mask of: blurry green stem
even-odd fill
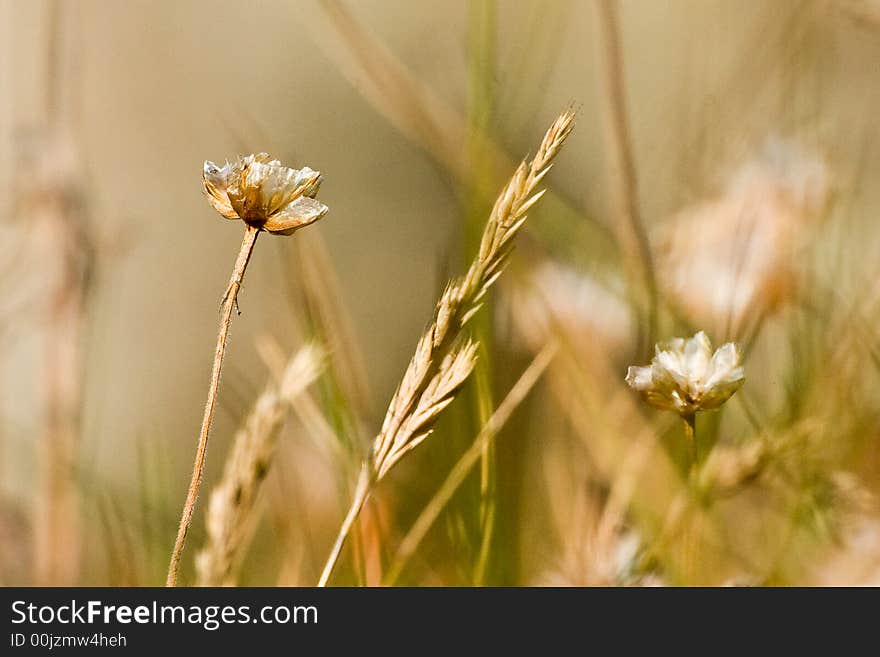
[[[466,144],[471,185],[466,186],[463,208],[464,220],[464,261],[466,267],[479,249],[484,230],[484,217],[491,208],[495,179],[491,146],[492,120],[495,115],[496,37],[496,0],[468,0],[468,99],[467,112],[468,128]],[[476,586],[482,584],[485,577],[494,530],[495,483],[494,479],[495,457],[491,443],[487,443],[482,451],[480,469],[480,547],[472,578]],[[484,345],[474,373],[476,383],[473,401],[479,422],[474,431],[486,424],[492,412],[491,360],[493,327],[492,315],[484,309],[472,324],[475,337]]]
[[[648,237],[639,213],[638,184],[624,84],[623,58],[621,46],[617,0],[595,0],[601,52],[601,93],[604,103],[605,135],[607,147],[608,173],[615,213],[618,217],[614,224],[626,271],[631,272],[635,280],[630,282],[642,312],[647,320],[647,327],[640,339],[643,348],[653,343],[657,327],[658,293],[653,261]]]
[[[694,582],[698,535],[698,525],[699,519],[697,514],[693,514],[690,524],[686,525],[683,536],[683,567],[684,581],[689,584]],[[692,496],[692,504],[697,505],[698,489],[698,453],[696,439],[695,421],[696,413],[691,413],[683,417],[685,428],[685,435],[689,446],[690,460],[688,483]]]
[[[394,560],[384,580],[385,586],[391,586],[396,582],[407,563],[437,518],[479,460],[488,445],[492,444],[495,437],[540,378],[554,357],[558,349],[557,342],[551,342],[538,354],[488,420],[483,426],[478,436],[457,462],[441,486],[424,508],[402,541]]]
[[[695,423],[696,413],[691,413],[683,416],[685,427],[685,436],[688,443],[690,458],[690,473],[692,477],[695,475],[698,459],[698,453],[696,439]]]
[[[495,451],[492,441],[485,441],[480,456],[480,514],[481,542],[473,577],[474,585],[479,586],[483,584],[486,574],[494,530],[495,518]],[[480,426],[485,426],[492,414],[492,394],[489,379],[489,358],[479,361],[475,373],[477,386],[476,401]]]
[[[190,484],[183,508],[178,532],[170,561],[166,582],[166,586],[172,587],[177,585],[179,565],[188,530],[190,526],[202,478],[208,440],[216,404],[222,365],[225,353],[231,319],[237,303],[237,298],[247,266],[260,230],[260,229],[247,224],[236,262],[221,307],[221,317],[207,402],[205,407]]]
[[[325,587],[334,569],[346,539],[369,496],[373,481],[368,463],[364,463],[361,469],[352,502],[351,506],[341,526],[337,537],[319,580],[318,587]]]

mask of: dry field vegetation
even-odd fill
[[[4,585],[622,585],[880,585],[880,253],[877,116],[880,111],[880,3],[876,0],[668,0],[462,0],[439,8],[429,3],[272,0],[247,9],[235,2],[114,3],[109,0],[0,0],[0,445],[0,582]]]

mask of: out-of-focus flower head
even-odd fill
[[[626,382],[643,397],[647,403],[657,408],[676,412],[683,416],[688,416],[698,411],[717,409],[733,395],[744,383],[744,370],[740,363],[741,355],[735,343],[726,343],[713,353],[710,339],[701,330],[690,339],[676,338],[665,344],[658,344],[651,365],[644,367],[633,366],[628,369]]]
[[[238,157],[233,163],[227,162],[221,168],[209,160],[204,163],[204,189],[209,202],[225,218],[233,220],[241,219],[246,223],[272,233],[287,235],[302,227],[317,221],[327,213],[328,207],[314,199],[322,180],[321,174],[307,167],[296,169],[285,167],[265,153]]]
[[[515,329],[530,349],[538,350],[553,336],[561,331],[584,362],[594,350],[615,351],[627,345],[631,332],[631,314],[626,302],[625,284],[623,280],[600,281],[594,276],[558,262],[547,260],[534,266],[524,283],[508,288],[510,312]]]
[[[738,333],[746,320],[777,311],[796,296],[800,281],[796,256],[810,230],[824,212],[832,193],[831,175],[825,160],[786,140],[771,138],[757,156],[740,167],[729,177],[721,196],[694,204],[679,212],[663,229],[658,241],[658,258],[662,284],[669,297],[693,322]]]

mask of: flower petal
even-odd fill
[[[737,346],[733,343],[727,343],[715,351],[710,364],[708,375],[704,381],[703,386],[707,389],[726,381],[737,379],[737,369],[739,378],[743,377],[742,369],[739,365],[741,359],[741,355]]]
[[[327,206],[312,198],[300,196],[277,213],[269,217],[262,227],[269,232],[287,235],[302,227],[312,223],[323,217],[329,211]]]
[[[629,366],[625,380],[631,388],[640,391],[647,390],[653,386],[652,367]]]
[[[304,196],[313,197],[315,196],[323,180],[323,176],[319,172],[315,171],[308,167],[305,167],[300,170],[300,184],[305,185],[302,193]]]
[[[655,380],[673,382],[676,386],[686,389],[688,385],[688,378],[681,352],[669,350],[659,351],[651,363],[654,370]]]
[[[713,385],[711,388],[707,389],[700,402],[700,408],[706,410],[716,409],[726,402],[743,384],[745,380],[742,367],[738,367],[731,371],[730,377]]]
[[[203,167],[203,174],[204,190],[209,201],[218,213],[228,219],[238,219],[239,217],[231,205],[227,192],[229,174],[233,166],[228,163],[223,167],[219,167],[211,161],[205,161]]]
[[[266,211],[267,217],[277,213],[300,196],[308,196],[312,197],[317,193],[321,178],[321,174],[307,167],[301,170],[278,166],[271,166],[261,173],[262,177],[260,185],[261,191],[261,202]]]
[[[260,165],[263,169],[261,173],[260,187],[261,203],[266,212],[267,216],[270,216],[289,203],[297,196],[301,194],[297,181],[299,174],[298,170],[280,166],[268,166]]]
[[[707,335],[702,331],[700,331],[691,338],[688,339],[684,347],[684,365],[689,382],[693,385],[697,384],[702,381],[706,375],[712,355],[711,344]]]
[[[254,162],[270,165],[280,165],[280,161],[272,159],[272,158],[269,154],[264,152],[259,153],[247,156],[244,160],[246,160],[249,165]]]

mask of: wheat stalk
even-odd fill
[[[236,434],[222,477],[212,492],[207,513],[207,542],[196,558],[197,584],[201,586],[215,586],[230,585],[234,582],[234,570],[250,538],[253,527],[253,513],[260,489],[270,467],[278,433],[286,416],[286,412],[293,400],[318,378],[323,367],[323,354],[319,348],[309,345],[299,350],[289,361],[279,380],[270,382],[257,399],[251,412]]]
[[[374,441],[369,458],[363,463],[350,508],[343,522],[319,581],[319,586],[326,585],[353,524],[368,498],[374,484],[381,480],[402,457],[421,443],[432,431],[440,412],[449,405],[472,371],[476,357],[477,344],[464,336],[465,326],[482,305],[486,293],[502,272],[516,235],[527,218],[527,213],[543,195],[545,190],[536,191],[573,126],[574,113],[569,110],[561,114],[547,132],[534,158],[528,163],[522,162],[496,201],[483,234],[478,254],[465,275],[449,284],[437,304],[432,322],[419,340],[415,353],[390,404],[381,429]]]

